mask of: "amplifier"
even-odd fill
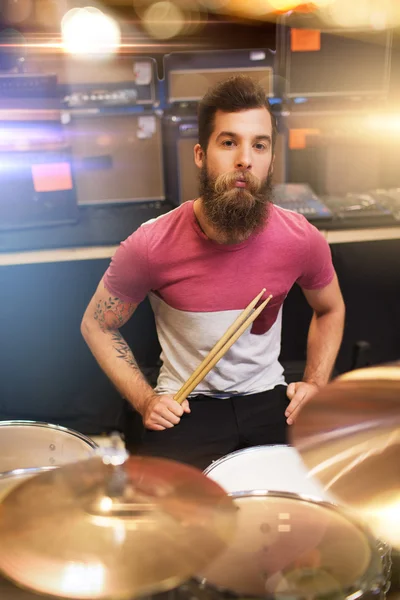
[[[75,222],[78,218],[75,178],[73,171],[71,149],[65,138],[60,121],[60,113],[56,110],[40,110],[36,111],[4,109],[0,111],[0,230],[7,230],[31,228]]]
[[[328,26],[311,13],[293,13],[280,19],[277,35],[282,54],[280,74],[286,83],[285,90],[286,97],[342,97],[357,96],[384,97],[388,94],[390,79],[390,66],[392,43],[392,30],[369,29],[368,31],[360,29],[341,29]]]
[[[57,83],[57,78],[55,75],[43,74],[0,74],[0,99],[7,98],[54,98],[58,96]]]
[[[84,205],[158,201],[165,199],[163,176],[161,129],[161,118],[151,112],[138,114],[130,112],[92,113],[82,111],[82,113],[66,112],[62,116],[66,138],[72,149],[74,170],[76,180],[78,204]]]
[[[288,147],[287,151],[288,161],[288,182],[297,183],[308,183],[317,194],[344,195],[350,192],[364,192],[372,188],[379,187],[382,174],[381,162],[382,146],[366,125],[367,114],[360,111],[342,111],[324,110],[306,111],[298,107],[287,114],[286,120]]]
[[[244,74],[248,75],[262,85],[268,97],[272,97],[274,93],[274,83],[275,53],[268,49],[254,50],[205,51],[189,53],[179,52],[166,55],[164,59],[164,68],[166,84],[166,94],[168,103],[185,102],[196,102],[200,100],[211,86],[234,75]]]
[[[26,60],[26,68],[30,76],[45,76],[52,73],[58,80],[58,92],[61,97],[62,104],[67,108],[80,108],[130,106],[150,106],[158,104],[158,81],[155,60],[147,57],[118,55],[104,60],[94,58],[69,55],[45,56],[39,58],[31,57]]]

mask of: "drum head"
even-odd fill
[[[48,466],[57,466],[86,459],[93,455],[93,449],[98,446],[87,437],[79,433],[60,426],[38,422],[20,421],[0,422],[0,472],[4,473],[18,469],[23,469]]]
[[[231,453],[212,463],[204,472],[209,477],[215,481],[229,493],[257,490],[264,490],[288,492],[325,500],[335,500],[324,489],[323,485],[317,480],[311,477],[299,454],[295,448],[283,445],[274,446],[258,446]]]
[[[270,594],[298,598],[322,598],[326,596],[346,596],[355,591],[375,588],[384,584],[384,575],[380,558],[375,549],[373,540],[368,533],[334,506],[323,502],[311,502],[291,494],[281,494],[255,492],[251,494],[233,495],[238,509],[238,522],[236,536],[231,544],[199,577],[202,585],[239,595],[262,597]]]

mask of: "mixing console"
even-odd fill
[[[393,216],[396,221],[400,221],[400,188],[394,188],[390,189],[381,189],[375,190],[371,192],[371,196],[383,205],[387,209],[391,211]]]
[[[331,210],[334,216],[335,228],[354,228],[373,227],[392,226],[397,224],[394,216],[390,207],[383,202],[378,196],[369,192],[364,193],[352,193],[345,196],[324,196],[323,201]]]
[[[313,191],[310,186],[306,184],[289,183],[287,184],[278,184],[274,186],[274,200],[275,204],[281,207],[304,215],[310,221],[315,221],[319,222],[332,220],[333,215],[331,211],[319,198]]]

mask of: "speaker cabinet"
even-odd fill
[[[73,116],[65,124],[66,137],[72,149],[78,201],[78,205],[107,204],[164,200],[165,196],[164,189],[161,138],[161,119],[154,114],[117,113],[113,114],[99,113]]]
[[[315,193],[325,195],[344,195],[350,192],[362,192],[378,187],[383,183],[381,163],[382,145],[368,128],[368,113],[361,111],[338,112],[321,110],[316,112],[294,111],[287,117],[288,141],[288,183],[308,183]]]

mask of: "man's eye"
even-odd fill
[[[257,150],[266,150],[267,147],[263,144],[261,143],[257,143],[255,146]]]
[[[232,147],[234,144],[233,140],[226,140],[221,144],[228,147]]]

